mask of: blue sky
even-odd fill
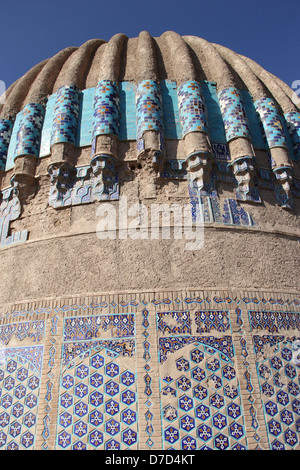
[[[195,35],[227,47],[251,58],[286,82],[291,87],[294,80],[300,80],[300,68],[299,51],[300,47],[299,32],[300,5],[298,0],[249,0],[248,4],[242,0],[184,0],[180,1],[162,0],[154,0],[146,2],[134,0],[80,0],[12,0],[11,2],[0,0],[0,24],[1,56],[0,79],[4,81],[7,87],[36,64],[69,46],[79,46],[89,39],[96,38],[108,40],[116,33],[123,33],[130,37],[137,37],[140,31],[147,30],[153,36],[159,36],[167,30],[172,30],[182,35]]]

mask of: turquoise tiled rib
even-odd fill
[[[205,81],[198,82],[194,81],[185,82],[178,87],[175,81],[165,80],[158,82],[151,80],[145,80],[138,84],[128,81],[118,83],[107,80],[103,80],[95,87],[81,91],[73,86],[65,86],[49,97],[44,115],[35,103],[26,106],[16,117],[14,121],[0,120],[0,167],[6,170],[13,168],[15,156],[27,153],[43,157],[51,154],[51,144],[58,142],[69,142],[78,147],[90,146],[93,142],[93,135],[108,134],[117,135],[120,141],[135,140],[146,130],[155,130],[160,132],[162,139],[181,139],[189,132],[199,131],[208,133],[211,142],[223,144],[239,136],[250,138],[254,148],[265,150],[273,146],[284,146],[288,149],[291,159],[297,161],[300,156],[300,112],[288,112],[284,117],[279,114],[273,101],[265,97],[253,104],[252,96],[248,91],[229,88],[217,93],[216,83]]]

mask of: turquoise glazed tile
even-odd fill
[[[208,132],[205,103],[202,93],[201,86],[197,81],[189,81],[180,85],[177,90],[179,111],[183,137],[190,132]]]
[[[9,120],[4,119],[0,119],[0,170],[5,170],[7,155],[13,126],[13,122]]]
[[[276,147],[287,147],[285,134],[280,117],[276,104],[274,100],[270,98],[261,98],[254,103],[258,115],[259,115],[262,125],[267,143],[269,148]]]
[[[233,87],[230,87],[225,89],[218,93],[218,96],[224,124],[227,142],[235,138],[240,137],[250,138],[250,134],[249,129],[247,118],[245,112],[241,94],[239,90]]]

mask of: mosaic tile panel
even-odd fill
[[[27,240],[28,234],[28,230],[16,231],[9,235],[10,223],[15,220],[20,216],[21,212],[21,204],[19,199],[15,192],[14,187],[10,187],[2,191],[2,200],[0,204],[0,246],[6,246],[11,244],[23,242]]]
[[[200,84],[195,81],[189,81],[180,85],[177,90],[179,113],[183,136],[191,132],[203,132],[208,133],[208,129],[205,104]]]
[[[189,192],[192,216],[193,223],[214,223],[230,225],[247,226],[259,227],[253,219],[250,213],[241,207],[236,199],[226,198],[221,201],[218,197],[217,190],[208,191],[204,190],[199,192],[198,188],[193,188],[189,184]]]
[[[118,355],[126,356],[130,357],[134,357],[135,353],[135,343],[134,339],[130,338],[121,338],[119,339],[111,339],[95,341],[93,342],[93,346],[99,348],[105,347],[109,352],[111,356]],[[85,341],[77,342],[75,341],[71,343],[67,343],[63,346],[62,355],[62,360],[63,364],[68,366],[73,363],[77,356],[83,354],[87,353],[91,347],[91,341]]]
[[[121,337],[134,336],[134,330],[135,326],[134,321],[134,314],[117,314],[113,315],[107,315],[83,317],[66,318],[64,325],[64,341],[68,341],[89,340],[97,338],[104,334],[110,333],[110,337]]]
[[[214,331],[223,332],[230,331],[230,327],[229,312],[220,310],[217,311],[213,310],[208,310],[204,311],[199,311],[195,312],[195,322],[197,326],[197,333],[209,333],[214,330]]]
[[[213,82],[201,81],[201,87],[206,107],[207,113],[207,117],[209,132],[210,137],[211,141],[216,142],[222,144],[226,144],[226,139],[224,125],[219,103],[217,91],[216,83]]]
[[[226,144],[215,142],[211,142],[213,152],[215,160],[220,161],[225,161],[223,162],[230,161],[230,155],[228,147]]]
[[[120,102],[118,84],[109,80],[103,80],[98,83],[95,91],[94,100],[93,120],[92,137],[93,141],[98,135],[111,134],[118,136],[119,132],[120,116]]]
[[[57,439],[57,449],[119,450],[130,449],[136,449],[138,445],[138,412],[136,366],[134,355],[125,351],[122,342],[109,339],[102,340],[98,337],[112,338],[122,336],[126,338],[134,333],[134,320],[133,315],[121,314],[103,316],[67,318],[64,324],[64,342],[63,365],[60,382]],[[122,345],[115,349],[113,343]]]
[[[300,113],[298,112],[290,112],[284,115],[287,126],[287,128],[291,138],[293,146],[293,150],[296,157],[300,157]]]
[[[255,304],[258,307],[263,308],[269,303],[273,306],[275,305],[280,307],[297,309],[300,304],[300,300],[292,295],[283,298],[272,294],[258,295],[253,294],[249,295],[240,294],[237,296],[230,296],[225,293],[218,295],[213,294],[209,295],[202,292],[187,296],[180,294],[174,300],[170,295],[160,294],[155,294],[149,301],[139,298],[138,293],[134,299],[129,298],[131,297],[110,301],[106,300],[100,301],[91,300],[86,302],[78,300],[73,303],[66,303],[60,306],[56,306],[53,310],[55,314],[65,315],[67,313],[75,315],[81,308],[84,312],[89,309],[96,314],[104,311],[108,312],[111,309],[117,309],[121,311],[129,308],[135,311],[150,304],[156,307],[160,305],[165,306],[169,306],[174,305],[182,307],[184,309],[191,305],[197,307],[205,302],[209,303],[214,302],[226,309],[230,305],[236,306],[240,304],[246,307],[251,303]],[[4,319],[21,319],[27,316],[32,319],[36,314],[37,318],[41,315],[49,315],[52,309],[49,304],[45,306],[29,307],[15,306],[13,311],[8,311],[4,310],[2,313]]]
[[[266,336],[260,337],[256,337],[256,345],[260,344],[260,352],[263,352],[267,347],[269,352],[267,358],[260,356],[257,363],[257,369],[268,436],[270,449],[275,450],[286,450],[295,448],[299,443],[300,419],[300,403],[299,399],[300,395],[299,383],[300,379],[300,362],[296,361],[293,347],[294,339],[278,337]]]
[[[163,113],[161,93],[159,84],[153,80],[144,80],[137,85],[136,92],[136,106],[137,132],[138,148],[144,132],[149,131],[156,131],[160,134],[162,145],[163,146],[164,133],[163,128]]]
[[[265,330],[271,333],[277,333],[283,330],[297,329],[300,330],[300,318],[298,313],[274,311],[249,311],[249,319],[251,328],[255,330]]]
[[[225,130],[227,142],[235,138],[240,137],[250,138],[250,134],[249,127],[247,119],[241,94],[239,90],[233,87],[231,87],[224,89],[218,93],[218,97],[221,111],[224,123]]]
[[[245,337],[244,322],[242,318],[242,311],[238,306],[235,310],[236,319],[236,323],[238,327],[238,331],[240,350],[240,362],[242,363],[242,367],[239,369],[241,374],[243,370],[243,375],[246,380],[246,385],[247,395],[244,399],[244,404],[248,404],[251,420],[252,435],[257,443],[259,443],[261,439],[261,431],[259,423],[257,419],[258,414],[257,411],[256,401],[256,397],[254,396],[255,390],[253,386],[253,380],[249,358],[249,353],[247,343],[247,341]]]
[[[14,323],[10,324],[0,325],[0,344],[7,345],[11,339],[15,336],[17,337],[19,341],[23,341],[25,338],[29,338],[35,342],[39,342],[43,339],[45,331],[45,320],[37,320],[35,321],[22,322]]]
[[[59,191],[56,185],[51,183],[48,202],[51,207],[58,208],[81,204],[87,204],[94,201],[111,200],[117,200],[119,197],[119,191],[118,178],[112,160],[105,163],[105,177],[101,174],[96,176],[93,173],[90,165],[75,168],[67,183],[65,184],[64,191]],[[103,160],[106,158],[103,155]]]
[[[157,326],[158,330],[164,334],[191,334],[191,322],[190,313],[187,311],[178,311],[173,312],[163,312],[157,313]]]
[[[111,134],[118,136],[120,140],[134,140],[146,130],[154,129],[161,133],[161,150],[164,150],[164,138],[179,139],[188,132],[197,131],[204,131],[209,133],[211,141],[218,146],[223,145],[232,138],[239,136],[251,136],[252,142],[255,148],[265,148],[266,144],[259,118],[249,92],[232,88],[224,90],[218,96],[215,82],[186,82],[178,87],[174,81],[164,80],[159,84],[151,80],[145,81],[137,86],[132,82],[120,82],[119,86],[115,82],[104,80],[95,88],[86,89],[81,92],[74,87],[63,87],[56,93],[49,97],[45,111],[43,126],[38,130],[30,129],[31,122],[27,130],[29,149],[24,149],[42,157],[49,155],[51,142],[70,142],[78,147],[89,146],[96,135]],[[282,137],[290,152],[291,158],[296,160],[299,153],[299,113],[288,113],[285,119],[279,116]],[[23,111],[16,116],[9,143],[4,139],[0,152],[0,164],[2,155],[2,166],[6,155],[6,170],[12,168],[17,144],[21,144],[17,138],[23,119]],[[230,158],[227,150],[222,157],[224,161]],[[220,161],[222,156],[217,147],[215,153]],[[138,146],[140,150],[144,147],[139,136]],[[225,134],[224,123],[226,128],[227,140]],[[34,118],[34,104],[32,110]],[[31,141],[30,132],[33,132]]]
[[[4,119],[0,119],[0,170],[5,170],[7,156],[11,135],[12,134],[13,122],[9,120]]]
[[[278,110],[276,104],[274,100],[270,98],[261,98],[254,103],[256,110],[262,124],[266,140],[269,148],[276,147],[287,147],[286,140],[284,131]]]
[[[242,207],[238,205],[237,199],[225,199],[223,207],[223,223],[226,224],[233,225],[250,226],[254,226],[256,225],[251,216],[249,212],[245,211]]]
[[[55,373],[52,372],[55,366],[57,357],[56,341],[57,341],[55,337],[58,333],[57,326],[59,319],[56,315],[52,317],[51,322],[52,326],[50,330],[51,335],[50,340],[51,346],[49,350],[49,356],[47,376],[46,389],[45,400],[46,404],[44,408],[45,414],[43,419],[44,429],[43,427],[42,437],[44,440],[41,446],[43,450],[48,450],[48,445],[47,441],[50,436],[50,424],[53,417],[50,417],[50,413],[52,409],[53,390],[55,378]]]
[[[68,86],[63,86],[57,91],[56,95],[54,113],[51,135],[51,146],[56,143],[63,142],[75,145],[79,113],[79,107],[81,92],[76,86],[72,85]]]
[[[44,106],[39,104],[32,103],[25,106],[22,112],[22,115],[17,135],[17,139],[15,151],[15,157],[22,155],[32,155],[38,158],[39,154],[41,135],[42,128],[45,110]]]
[[[161,363],[167,360],[168,355],[188,345],[198,341],[212,348],[218,350],[222,354],[231,358],[234,356],[234,352],[233,347],[231,336],[226,335],[221,337],[207,336],[190,336],[182,336],[162,338],[159,339],[159,354]]]
[[[146,442],[147,447],[150,449],[155,443],[153,439],[154,430],[153,421],[154,415],[151,409],[153,404],[150,398],[153,392],[151,385],[152,379],[152,373],[153,371],[149,363],[151,359],[151,355],[150,351],[151,345],[148,338],[150,334],[148,330],[149,326],[149,321],[148,319],[149,315],[149,311],[145,308],[142,312],[143,319],[142,324],[144,329],[142,333],[144,337],[143,345],[144,351],[143,358],[145,362],[144,369],[146,371],[146,375],[144,375],[144,380],[145,384],[144,395],[148,398],[145,403],[147,410],[145,414],[146,422],[146,426],[145,430],[148,436],[149,436]]]
[[[0,427],[0,450],[6,450],[19,449],[23,450],[28,449],[33,450],[36,436],[36,429],[39,400],[40,385],[43,353],[43,346],[37,346],[20,347],[0,349],[0,397],[1,402]]]
[[[247,449],[245,429],[239,384],[234,364],[229,356],[202,341],[195,338],[179,350],[175,348],[169,349],[168,357],[160,372],[161,408],[163,432],[163,449],[187,450],[206,449]],[[175,343],[180,338],[173,337]],[[172,369],[172,373],[165,372]]]

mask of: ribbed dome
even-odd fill
[[[248,90],[251,94],[254,101],[264,97],[272,97],[278,104],[283,114],[295,111],[299,109],[291,100],[292,90],[283,82],[250,59],[222,46],[211,43],[201,38],[193,36],[181,36],[174,32],[166,32],[158,38],[152,38],[148,32],[142,31],[138,38],[129,38],[123,34],[116,34],[107,42],[100,39],[91,39],[79,47],[69,47],[59,52],[54,56],[42,62],[31,69],[8,89],[6,103],[0,107],[0,117],[6,119],[17,114],[26,104],[41,102],[50,95],[54,93],[63,85],[74,85],[81,90],[97,86],[99,80],[131,81],[138,82],[144,79],[162,80],[167,79],[175,81],[179,84],[188,80],[205,80],[216,83],[218,91],[230,87]]]
[[[299,390],[297,372],[300,339],[299,292],[300,114],[288,86],[248,58],[200,38],[167,32],[157,39],[142,31],[137,39],[117,34],[108,42],[92,39],[78,48],[67,48],[36,66],[9,88],[0,116],[0,283],[0,449],[39,449],[136,450],[189,452],[204,449],[299,449]]]

